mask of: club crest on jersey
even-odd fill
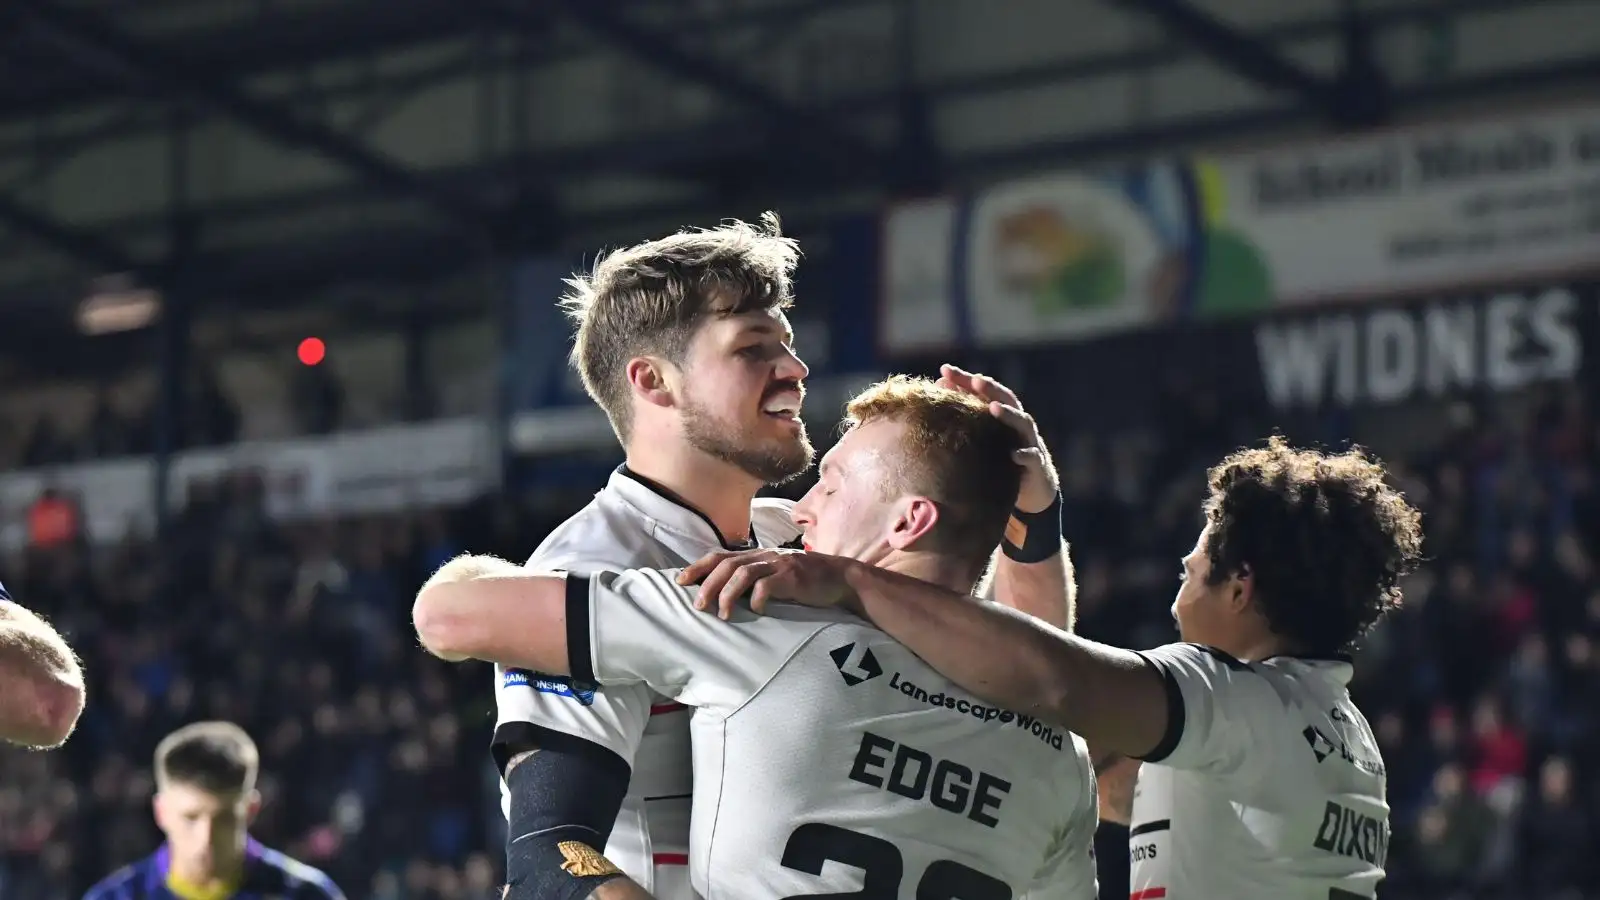
[[[834,649],[830,655],[841,676],[849,686],[855,686],[881,675],[883,670],[870,648],[860,648],[853,642]]]
[[[521,669],[506,669],[503,678],[503,686],[508,687],[520,686],[530,687],[539,692],[568,698],[576,701],[584,706],[592,706],[598,686],[585,682],[574,682],[570,677],[552,675]]]

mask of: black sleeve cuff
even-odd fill
[[[569,660],[569,674],[575,682],[596,682],[591,652],[590,577],[567,574],[566,579],[566,638]]]
[[[1144,762],[1158,763],[1169,757],[1176,749],[1182,737],[1186,721],[1186,710],[1181,690],[1175,678],[1164,665],[1143,653],[1138,656],[1162,678],[1165,690],[1167,710],[1167,722],[1165,731],[1161,739],[1151,751],[1137,758]]]
[[[502,777],[511,758],[527,751],[538,750],[549,750],[593,759],[598,767],[620,774],[625,779],[631,775],[631,766],[619,755],[596,742],[561,731],[526,721],[509,721],[497,725],[491,740],[491,755]]]

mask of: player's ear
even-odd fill
[[[152,796],[151,804],[153,818],[160,829],[165,830],[166,825],[164,811],[163,796],[159,791]]]
[[[659,357],[641,356],[628,360],[624,372],[633,394],[653,406],[670,407],[675,404],[673,382],[675,371],[671,365]]]
[[[895,550],[909,550],[919,541],[923,541],[935,528],[939,520],[939,509],[935,502],[925,496],[910,495],[900,498],[893,506],[887,543]]]
[[[1246,564],[1240,566],[1238,570],[1230,576],[1226,583],[1228,606],[1236,614],[1242,613],[1249,608],[1253,599],[1253,587],[1254,583],[1252,569]]]
[[[260,811],[262,803],[262,799],[259,790],[251,790],[246,800],[245,818],[247,825],[254,823]]]

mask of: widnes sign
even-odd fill
[[[1261,323],[1254,332],[1266,395],[1278,407],[1395,403],[1420,395],[1440,395],[1467,389],[1512,390],[1532,383],[1567,379],[1577,374],[1584,358],[1580,320],[1592,315],[1595,290],[1588,286],[1506,291],[1486,296],[1430,303],[1413,307],[1351,310],[1304,319]]]

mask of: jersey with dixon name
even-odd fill
[[[993,900],[1025,896],[1043,900],[1089,900],[1097,894],[1092,842],[1098,819],[1093,770],[1083,740],[1027,716],[982,703],[947,681],[882,632],[845,613],[773,603],[764,617],[740,610],[729,623],[693,609],[694,590],[678,587],[670,573],[647,570],[585,578],[568,575],[567,609],[569,651],[574,675],[607,684],[640,684],[693,707],[694,800],[689,869],[694,888],[707,900],[744,900],[850,892],[852,896],[914,900]]]
[[[1130,825],[1131,897],[1135,900],[1362,900],[1374,897],[1384,873],[1390,833],[1384,767],[1375,737],[1346,690],[1352,667],[1348,660],[1278,657],[1247,664],[1209,647],[1176,643],[1142,654],[1165,678],[1170,712],[1168,734],[1139,770]]]

